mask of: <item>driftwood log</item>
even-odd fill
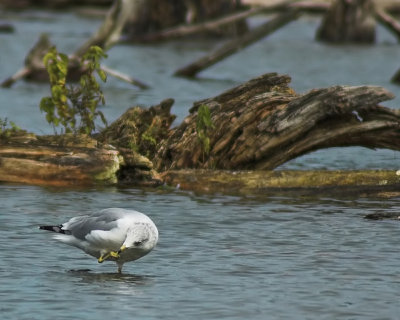
[[[237,195],[268,196],[282,194],[292,194],[296,196],[311,196],[326,194],[338,196],[367,195],[377,195],[381,197],[398,197],[400,193],[400,172],[392,170],[321,170],[304,171],[280,170],[273,171],[247,170],[236,171],[218,170],[184,169],[182,170],[172,170],[162,173],[162,179],[168,185],[178,190],[191,191],[202,194],[228,194]]]
[[[312,151],[322,148],[352,146],[362,146],[370,148],[385,148],[400,150],[400,111],[379,106],[379,102],[394,98],[393,94],[380,87],[370,86],[337,86],[321,89],[316,89],[299,96],[289,87],[290,77],[271,73],[249,81],[218,96],[204,100],[195,103],[190,114],[181,125],[173,129],[168,139],[162,142],[154,161],[157,169],[161,171],[186,168],[227,169],[231,170],[246,169],[257,169],[270,170],[292,159]],[[210,133],[209,152],[204,152],[196,130],[197,109],[203,104],[209,108],[215,129]]]
[[[5,88],[10,88],[17,80],[24,79],[29,81],[44,82],[49,82],[49,78],[48,73],[43,63],[43,59],[45,55],[54,45],[51,43],[47,34],[42,34],[27,55],[24,62],[24,67],[19,70],[13,75],[4,80],[0,85]],[[78,51],[79,55],[76,53],[69,57],[69,61],[67,79],[70,82],[77,82],[81,76],[85,71],[80,65],[81,54],[85,53],[82,51]],[[104,72],[108,75],[129,83],[142,89],[146,89],[150,86],[140,81],[118,71],[109,68],[103,65],[100,65]]]
[[[199,72],[229,56],[239,51],[253,43],[265,37],[285,25],[298,18],[299,14],[297,10],[289,10],[288,12],[282,13],[258,27],[242,36],[225,44],[220,48],[211,53],[187,65],[174,72],[176,76],[193,77]]]
[[[117,173],[123,161],[117,150],[110,146],[99,146],[96,140],[85,136],[36,136],[29,134],[18,134],[12,138],[0,139],[0,181],[24,183],[39,185],[62,186],[83,186],[105,184],[117,183]]]
[[[350,146],[359,146],[400,150],[400,112],[378,105],[382,101],[393,98],[392,94],[381,87],[369,86],[337,86],[315,90],[299,95],[289,87],[290,76],[270,73],[248,81],[215,97],[195,102],[188,115],[179,126],[171,128],[174,118],[170,111],[174,100],[168,99],[148,109],[136,107],[130,109],[104,131],[87,141],[65,140],[64,136],[24,138],[0,140],[0,180],[7,181],[55,185],[118,183],[141,185],[158,185],[163,181],[173,186],[205,192],[244,192],[256,193],[255,189],[264,190],[296,190],[300,188],[312,190],[332,190],[335,186],[354,190],[397,191],[400,185],[400,172],[391,171],[331,172],[327,171],[297,172],[271,171],[285,162],[309,152],[323,148]],[[213,126],[208,133],[210,150],[205,150],[199,135],[198,118],[200,108],[209,110]]]

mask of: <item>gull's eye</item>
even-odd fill
[[[149,239],[142,239],[144,240],[136,241],[133,243],[135,247],[136,246],[140,246],[148,240]]]

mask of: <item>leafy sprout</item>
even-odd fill
[[[56,134],[56,127],[61,125],[64,129],[64,133],[81,133],[90,134],[95,131],[95,121],[98,116],[104,125],[108,125],[102,112],[98,110],[99,103],[105,104],[105,100],[99,84],[96,79],[95,73],[104,83],[107,78],[105,72],[101,69],[100,64],[101,59],[108,57],[99,46],[92,46],[83,56],[80,62],[82,72],[78,84],[71,85],[67,85],[67,79],[69,60],[67,55],[58,52],[53,46],[45,56],[43,61],[49,75],[49,79],[51,88],[51,96],[42,98],[40,104],[40,110],[46,113],[46,119],[53,127]]]

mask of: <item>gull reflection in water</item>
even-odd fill
[[[83,269],[79,270],[69,270],[67,274],[80,278],[79,282],[83,284],[94,285],[100,285],[103,290],[112,289],[113,294],[124,295],[141,295],[143,287],[148,287],[152,285],[154,281],[154,277],[147,275],[128,274],[112,273],[97,273],[93,272],[89,269]]]

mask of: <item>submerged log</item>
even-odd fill
[[[249,81],[218,96],[195,103],[190,114],[179,127],[173,129],[168,139],[160,144],[159,150],[154,160],[157,169],[163,170],[190,168],[226,169],[230,170],[247,169],[259,169],[270,170],[294,158],[321,148],[352,146],[362,146],[370,148],[385,148],[400,150],[400,111],[379,106],[378,103],[395,97],[390,92],[380,87],[370,86],[336,86],[328,88],[312,90],[304,95],[298,95],[288,87],[290,77],[271,73]],[[198,133],[197,122],[199,106],[206,106],[210,111],[210,115],[214,128],[209,134],[209,150],[205,150]]]
[[[300,171],[256,171],[237,171],[203,170],[183,169],[185,170],[173,170],[162,173],[162,177],[168,185],[180,190],[191,191],[198,193],[215,194],[215,193],[230,194],[245,194],[254,196],[261,195],[287,194],[294,193],[298,196],[301,195],[310,195],[333,194],[338,195],[365,194],[372,194],[385,196],[388,192],[397,192],[391,196],[398,196],[400,193],[399,189],[400,185],[400,174],[393,170],[351,170],[347,171],[339,170],[330,171],[326,170]]]
[[[395,220],[400,220],[400,214],[397,210],[396,212],[379,212],[368,214],[365,216],[364,217],[365,219],[374,220],[382,220],[386,219]]]
[[[318,40],[330,42],[352,42],[373,43],[375,40],[375,29],[374,8],[372,0],[336,0],[331,6],[324,18],[317,32],[316,37]]]
[[[231,41],[227,43],[215,51],[203,57],[176,71],[174,74],[178,76],[190,77],[194,77],[196,74],[214,64],[246,47],[273,32],[292,21],[298,18],[299,12],[295,10],[289,10],[288,12],[282,13],[239,38]]]
[[[12,86],[17,81],[21,79],[25,79],[29,81],[44,82],[49,82],[49,78],[48,73],[43,63],[43,59],[44,57],[53,45],[50,41],[47,34],[41,34],[38,40],[28,53],[25,59],[24,66],[13,75],[1,82],[1,87],[8,88]],[[86,71],[81,66],[79,61],[81,57],[76,54],[69,57],[67,80],[70,82],[77,82],[81,76]],[[118,79],[129,83],[142,89],[146,89],[150,86],[140,81],[122,73],[102,65],[101,67],[105,73]],[[85,52],[79,52],[83,54]]]

